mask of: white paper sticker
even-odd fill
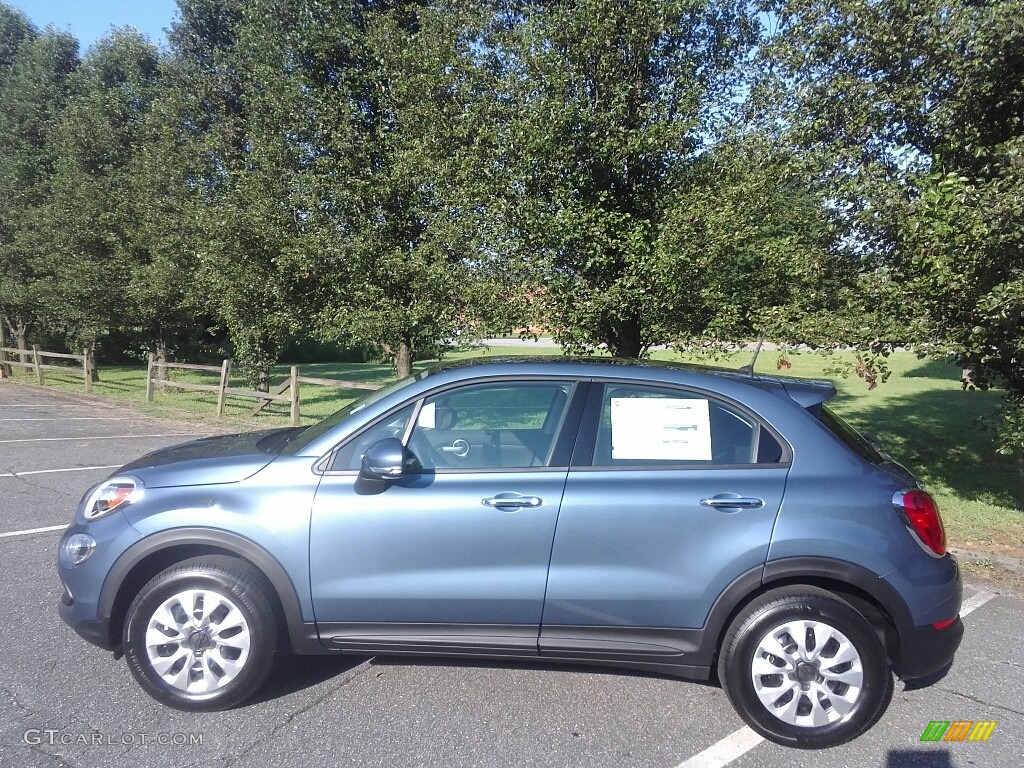
[[[436,422],[436,403],[431,402],[423,405],[419,413],[417,421],[418,426],[425,429],[434,429]]]
[[[709,400],[703,399],[648,398],[612,398],[610,402],[612,434],[612,460],[711,461],[712,455],[709,410]]]

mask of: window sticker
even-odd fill
[[[612,431],[612,460],[711,461],[712,455],[709,409],[709,401],[704,399],[650,398],[611,398],[610,411]]]
[[[419,413],[417,421],[417,426],[426,429],[434,429],[436,424],[436,403],[432,402],[423,405]]]

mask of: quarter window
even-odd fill
[[[367,448],[377,441],[387,438],[402,438],[414,409],[414,405],[410,404],[378,421],[341,447],[336,453],[331,467],[332,471],[356,470],[360,468],[363,456]]]

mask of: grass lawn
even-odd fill
[[[876,434],[888,451],[923,480],[940,505],[952,544],[1024,557],[1024,462],[1021,458],[1000,456],[994,450],[991,433],[984,428],[983,420],[995,411],[1001,398],[998,392],[964,392],[959,385],[959,368],[939,362],[918,359],[911,353],[895,353],[889,360],[892,377],[872,391],[852,373],[847,379],[824,373],[835,364],[814,353],[788,354],[793,367],[781,373],[803,377],[834,378],[840,393],[830,405],[859,429]],[[178,390],[158,391],[153,405],[144,403],[145,367],[102,367],[93,394],[133,401],[146,413],[210,421],[215,409],[216,395]],[[301,403],[303,423],[312,423],[365,393],[355,390],[303,385]],[[341,363],[300,366],[302,375],[384,383],[393,379],[389,365]],[[287,424],[287,403],[275,403],[257,418],[248,416],[256,401],[227,396],[225,422],[267,427]],[[519,354],[560,354],[556,348],[501,348],[453,353],[447,360],[478,356],[503,357]],[[83,392],[81,379],[47,371],[47,385]],[[218,374],[175,370],[171,376],[189,382],[217,384]],[[757,372],[777,373],[777,353],[764,351],[758,359]],[[738,368],[750,360],[749,351],[716,360],[715,365]],[[284,365],[274,370],[272,386],[285,379],[289,370]],[[654,358],[676,360],[684,359],[675,352],[655,352]],[[15,371],[16,380],[33,382],[35,378]],[[240,378],[232,376],[231,386],[247,386]],[[430,361],[416,365],[428,368]]]

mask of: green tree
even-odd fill
[[[43,218],[42,209],[48,197],[48,182],[57,158],[50,136],[65,108],[69,93],[68,79],[78,66],[77,43],[70,35],[50,30],[40,32],[30,25],[24,15],[0,3],[0,314],[12,336],[24,348],[29,330],[39,322],[44,310],[43,294],[48,285],[46,276],[51,252],[48,242],[37,234],[37,228]]]
[[[114,329],[131,330],[137,323],[138,308],[130,290],[136,268],[147,259],[138,235],[140,202],[136,194],[137,159],[144,151],[145,127],[158,82],[158,56],[155,47],[133,30],[114,31],[91,48],[78,71],[70,78],[71,98],[49,136],[50,152],[57,158],[48,181],[48,198],[35,225],[35,235],[48,245],[52,253],[47,262],[46,316],[49,329],[62,331],[71,346],[93,348]]]
[[[288,255],[298,249],[300,212],[292,195],[294,128],[304,117],[281,106],[292,84],[293,42],[286,38],[294,4],[232,0],[182,0],[179,19],[170,32],[171,56],[166,73],[172,90],[167,112],[177,122],[176,139],[191,160],[177,182],[180,210],[194,216],[187,230],[195,267],[194,305],[212,314],[228,332],[242,368],[253,385],[266,391],[270,367],[299,326],[294,303],[295,274]]]
[[[693,313],[694,294],[687,282],[703,269],[702,254],[683,249],[688,243],[671,231],[682,204],[699,204],[697,191],[704,182],[701,157],[714,145],[741,90],[740,63],[756,41],[757,15],[746,3],[691,0],[635,0],[610,4],[599,0],[569,0],[551,3],[502,3],[480,53],[498,79],[494,109],[500,133],[496,143],[505,148],[502,164],[507,203],[499,211],[522,263],[541,263],[535,280],[542,284],[539,303],[556,339],[569,351],[588,351],[603,343],[614,355],[637,357],[650,347],[702,332],[710,320],[706,312]]]
[[[325,163],[310,169],[319,197],[312,207],[318,214],[311,222],[318,253],[327,258],[307,267],[320,288],[319,325],[324,336],[371,345],[383,350],[401,376],[409,373],[414,360],[437,355],[447,345],[509,324],[507,298],[491,267],[492,257],[481,247],[479,211],[487,195],[478,178],[483,155],[476,150],[484,129],[478,115],[480,79],[474,69],[473,41],[480,23],[480,4],[453,0],[436,2],[357,3],[352,6],[355,31],[346,63],[346,75],[320,102],[341,133],[327,145]]]
[[[657,260],[651,268],[659,279],[656,298],[664,304],[663,314],[672,322],[665,333],[678,333],[681,344],[719,346],[762,333],[775,342],[819,345],[833,338],[821,328],[849,321],[855,274],[852,263],[835,252],[837,231],[830,221],[820,193],[808,183],[806,170],[797,159],[774,145],[770,137],[751,133],[724,138],[694,162],[687,175],[687,184],[671,193],[656,248]]]
[[[940,0],[898,0],[894,2],[790,0],[776,6],[777,34],[764,45],[767,78],[756,96],[766,114],[786,125],[789,142],[817,165],[821,178],[827,180],[836,218],[844,228],[847,251],[862,264],[865,301],[875,315],[870,323],[887,339],[914,343],[922,351],[959,360],[975,386],[1002,384],[1008,393],[1003,449],[1024,448],[1024,268],[1020,256],[1024,239],[1024,22],[1015,0],[969,3]]]

